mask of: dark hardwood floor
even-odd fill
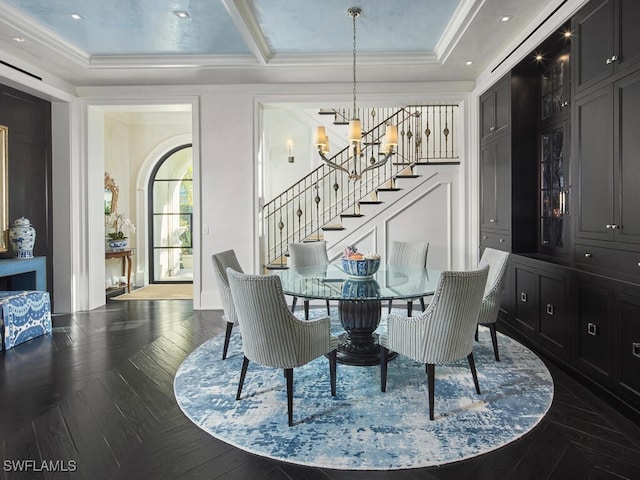
[[[177,406],[173,392],[173,376],[184,358],[204,341],[225,331],[220,311],[192,311],[191,301],[114,301],[95,311],[53,317],[54,332],[0,354],[2,365],[0,377],[0,442],[3,478],[144,479],[303,480],[416,479],[636,479],[640,478],[640,428],[553,365],[548,365],[555,380],[555,396],[550,412],[534,430],[519,440],[496,451],[465,461],[438,467],[402,471],[358,472],[302,467],[257,457],[212,438],[190,422]],[[34,460],[39,472],[17,473],[18,460]]]

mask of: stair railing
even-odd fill
[[[454,133],[457,117],[457,105],[429,105],[397,108],[383,108],[360,111],[363,127],[363,140],[361,150],[364,159],[376,161],[377,145],[382,141],[387,123],[398,125],[399,139],[396,151],[391,160],[381,167],[365,172],[360,181],[350,181],[344,173],[325,164],[321,165],[264,205],[262,214],[264,258],[266,268],[285,268],[288,243],[320,240],[324,229],[341,229],[341,216],[359,216],[359,202],[369,196],[373,200],[377,190],[383,186],[394,187],[395,177],[408,170],[410,174],[416,164],[433,163],[458,159]],[[332,161],[348,168],[350,150],[347,146],[332,157]],[[336,111],[336,117],[349,118],[352,112]],[[384,118],[376,124],[376,117]]]

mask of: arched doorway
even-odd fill
[[[193,283],[193,177],[192,144],[186,144],[177,147],[166,153],[155,166],[150,177],[148,192],[149,258],[149,283]]]

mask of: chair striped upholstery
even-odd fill
[[[477,393],[480,393],[472,351],[479,310],[489,270],[487,266],[482,269],[473,271],[448,271],[442,272],[431,303],[423,313],[415,317],[405,317],[392,314],[388,316],[388,329],[387,334],[380,335],[379,340],[381,347],[381,390],[386,391],[386,383],[388,356],[390,350],[427,365],[430,419],[433,420],[434,386],[434,365],[467,357],[473,377]]]
[[[235,271],[242,272],[234,250],[227,250],[212,255],[212,263],[223,307],[224,314],[223,318],[227,321],[227,325],[223,350],[223,360],[226,359],[230,337],[233,326],[238,324],[237,314],[234,305],[226,271],[227,266]]]
[[[331,392],[335,395],[336,350],[338,345],[338,338],[330,334],[330,319],[326,317],[309,321],[301,321],[290,312],[287,306],[279,277],[266,275],[251,275],[240,273],[228,268],[227,273],[238,318],[243,341],[244,361],[238,391],[237,399],[240,398],[245,373],[249,362],[256,362],[262,365],[284,369],[287,382],[289,425],[292,425],[293,368],[301,366],[322,355],[328,355],[330,360]]]
[[[291,243],[288,246],[288,265],[294,268],[301,267],[329,265],[327,250],[326,241],[313,242]],[[305,319],[309,319],[309,300],[303,298],[304,303]],[[297,301],[297,297],[293,296],[291,311],[295,311]],[[330,302],[326,300],[327,314],[330,314]]]
[[[289,259],[288,260],[288,265],[292,267],[300,267],[320,265],[327,265],[329,262],[327,251],[326,241],[321,241],[317,242],[290,243],[288,246]]]
[[[495,358],[499,362],[499,356],[495,326],[505,280],[509,256],[508,252],[498,250],[490,248],[485,248],[479,263],[479,269],[489,265],[489,273],[478,318],[478,324],[486,325],[490,328]]]
[[[426,242],[409,242],[393,241],[391,245],[391,249],[387,263],[391,265],[403,265],[421,268],[426,268],[429,244]],[[407,315],[411,317],[412,311],[412,302],[419,299],[423,310],[426,308],[423,297],[417,297],[412,299],[407,299]],[[392,305],[391,299],[388,304],[388,313],[391,313]]]
[[[423,242],[409,242],[393,241],[391,247],[389,258],[387,263],[394,265],[404,265],[426,268],[429,243]]]

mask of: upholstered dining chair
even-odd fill
[[[244,356],[236,399],[240,399],[244,381],[250,361],[267,366],[284,369],[286,381],[288,421],[290,427],[293,423],[293,369],[309,362],[325,354],[329,358],[331,395],[336,396],[336,349],[338,345],[338,338],[330,334],[330,319],[326,317],[309,321],[301,321],[289,311],[279,277],[268,275],[251,275],[240,273],[229,268],[227,272],[243,340]]]
[[[392,241],[391,248],[387,263],[391,265],[403,265],[424,268],[426,267],[429,243],[423,242],[410,242]],[[420,300],[422,311],[425,311],[425,303],[423,297],[407,299],[407,315],[412,316],[413,300]],[[388,313],[391,313],[392,307],[392,301],[390,300],[388,306]]]
[[[227,321],[226,328],[225,339],[223,349],[222,360],[226,359],[231,335],[233,327],[238,324],[237,316],[230,289],[226,270],[227,266],[239,272],[242,272],[234,250],[227,250],[212,255],[212,260],[215,276],[220,293],[224,312],[223,319]]]
[[[406,356],[418,362],[425,363],[428,385],[429,419],[434,420],[435,363],[453,362],[466,356],[471,370],[476,391],[480,395],[480,391],[473,354],[474,334],[476,328],[479,310],[489,270],[488,266],[480,270],[468,271],[446,271],[442,272],[432,300],[426,310],[421,314],[414,317],[405,317],[392,314],[388,316],[387,333],[380,335],[379,340],[381,348],[381,391],[386,392],[388,359],[390,351]]]
[[[328,265],[329,261],[327,251],[326,241],[320,241],[316,242],[289,243],[288,247],[288,265],[295,268],[300,267],[317,266]],[[309,318],[309,299],[303,299],[305,320]],[[294,313],[298,298],[294,296],[292,302],[291,311]],[[327,314],[330,315],[330,305],[329,300],[326,300]]]
[[[496,322],[506,275],[509,253],[491,248],[485,248],[479,263],[478,268],[489,266],[489,272],[482,302],[478,318],[478,324],[489,327],[494,351],[495,360],[500,362],[498,347],[496,329]],[[478,340],[478,333],[476,328],[476,334],[475,339]]]

